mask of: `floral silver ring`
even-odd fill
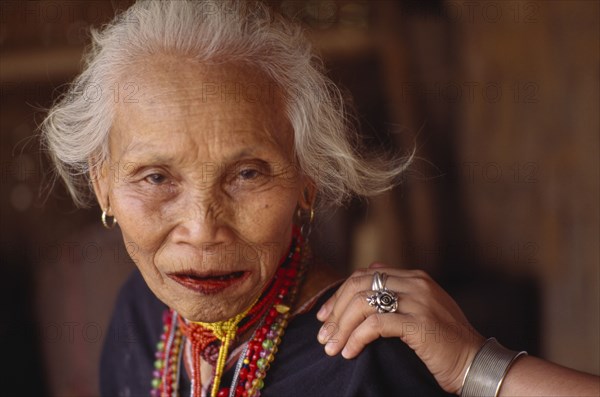
[[[398,305],[398,298],[397,293],[386,288],[385,287],[385,283],[387,279],[387,274],[384,273],[374,272],[372,286],[373,294],[367,297],[367,301],[370,306],[373,306],[377,309],[378,313],[392,313],[397,311]]]

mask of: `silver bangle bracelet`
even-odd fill
[[[510,350],[502,346],[494,337],[488,339],[475,356],[466,372],[460,394],[461,397],[497,397],[503,381],[512,363],[519,357],[523,355],[528,355],[526,351],[519,352]]]

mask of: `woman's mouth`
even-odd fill
[[[167,274],[167,276],[181,285],[193,291],[206,295],[216,294],[233,285],[239,283],[248,277],[249,272],[243,271],[238,271],[234,272],[214,272],[205,274],[191,273],[173,273]]]

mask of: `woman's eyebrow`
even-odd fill
[[[177,157],[172,153],[165,152],[164,149],[147,142],[136,142],[128,145],[123,151],[121,157],[122,161],[129,164],[138,162],[168,164],[176,160]]]
[[[121,157],[123,162],[127,163],[131,168],[131,164],[136,163],[172,164],[177,162],[181,162],[182,158],[174,153],[165,152],[156,147],[141,143],[137,143],[125,149]],[[220,159],[215,159],[203,161],[203,164],[230,164],[246,158],[257,157],[263,157],[250,148],[244,148],[229,155],[225,156]],[[196,158],[196,160],[202,160],[197,158]]]

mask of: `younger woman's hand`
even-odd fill
[[[324,323],[318,335],[318,340],[325,345],[326,354],[333,355],[340,353],[347,359],[356,357],[366,345],[380,337],[398,337],[414,350],[444,390],[450,393],[459,393],[466,370],[485,340],[470,324],[454,300],[434,281],[425,272],[418,270],[403,270],[387,267],[381,264],[372,264],[369,269],[358,270],[347,279],[336,292],[322,307],[316,316]],[[398,298],[398,307],[395,313],[378,313],[375,307],[369,305],[366,298],[373,294],[372,285],[374,271],[387,274],[386,288],[396,293]]]

